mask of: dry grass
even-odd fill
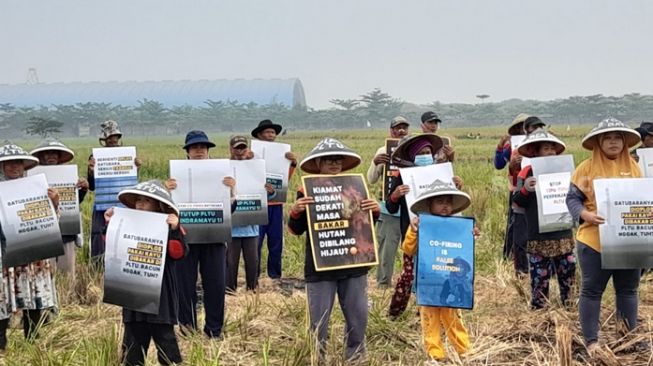
[[[449,359],[446,364],[463,365],[592,365],[585,351],[580,333],[577,308],[565,310],[554,299],[548,310],[530,311],[528,304],[528,281],[514,279],[509,265],[496,261],[494,275],[477,275],[475,309],[463,313],[472,341],[472,351],[462,359],[448,346]],[[316,365],[315,340],[307,331],[306,299],[302,290],[284,294],[267,279],[262,279],[260,291],[255,294],[241,290],[234,296],[227,296],[227,320],[224,340],[210,340],[199,334],[180,337],[180,344],[187,365]],[[8,365],[90,365],[117,364],[122,330],[120,308],[100,303],[100,279],[83,266],[78,270],[78,279],[74,286],[62,279],[58,283],[62,305],[59,315],[41,329],[39,338],[31,344],[24,341],[17,323],[10,331],[10,344],[0,363]],[[420,337],[421,331],[414,304],[395,322],[386,316],[391,290],[377,289],[370,279],[370,308],[367,335],[368,356],[360,365],[420,365],[425,359]],[[606,292],[602,315],[601,338],[605,348],[594,364],[607,365],[651,365],[651,352],[633,352],[634,345],[643,340],[651,342],[653,309],[653,279],[650,275],[642,284],[640,304],[640,328],[634,333],[623,335],[613,316],[614,305],[612,290]],[[344,321],[337,305],[332,317],[327,365],[344,365],[342,338]],[[148,365],[156,365],[155,348],[150,346]],[[94,280],[89,284],[81,286],[90,277]],[[557,292],[554,287],[552,300]]]

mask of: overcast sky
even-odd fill
[[[308,105],[317,108],[331,107],[328,100],[334,98],[353,98],[376,88],[409,102],[477,102],[476,94],[490,94],[490,102],[514,98],[547,100],[575,95],[605,94],[616,95],[632,92],[653,94],[653,1],[526,1],[520,0],[438,1],[336,0],[186,1],[172,0],[52,1],[0,0],[0,84],[25,83],[28,67],[36,67],[41,82],[263,78],[299,77],[304,85]]]

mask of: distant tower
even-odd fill
[[[28,70],[26,84],[30,85],[39,84],[39,80],[37,72],[37,69],[33,67],[30,67]]]

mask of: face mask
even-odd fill
[[[432,165],[434,160],[433,161],[433,156],[429,154],[422,154],[424,155],[419,155],[415,156],[414,163],[417,166],[425,166]]]

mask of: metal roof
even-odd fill
[[[306,103],[302,83],[298,78],[290,79],[241,79],[161,81],[87,82],[24,84],[9,85],[0,83],[0,103],[10,103],[19,107],[27,107],[59,105],[72,105],[79,103],[95,102],[126,106],[137,106],[139,101],[146,99],[160,102],[167,106],[189,105],[194,106],[205,106],[205,101],[237,101],[241,103],[253,102],[261,105],[282,104],[288,107],[305,107]]]

